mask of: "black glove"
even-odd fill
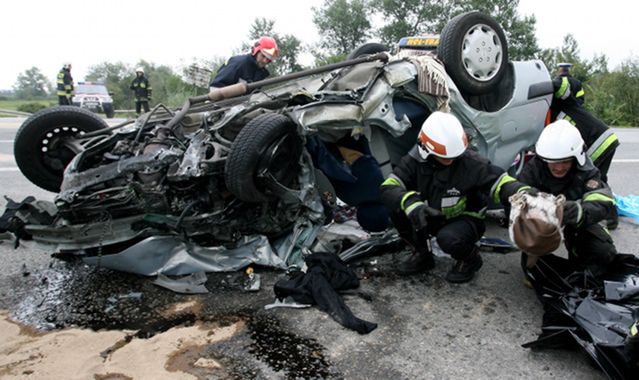
[[[415,231],[419,231],[425,229],[428,225],[429,221],[432,222],[434,218],[443,218],[443,214],[440,211],[425,205],[426,204],[421,204],[415,208],[409,213],[408,217]]]
[[[566,201],[564,205],[563,214],[563,225],[578,226],[582,222],[583,218],[583,211],[580,203],[575,201]]]
[[[427,207],[422,203],[411,210],[407,216],[412,226],[415,231],[419,231],[425,229],[428,224],[427,214],[422,210]]]
[[[534,197],[538,195],[539,194],[539,190],[533,187],[526,187],[519,190],[517,191],[519,192],[528,194]]]

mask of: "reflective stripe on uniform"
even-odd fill
[[[403,189],[407,189],[406,188],[403,182],[400,178],[393,174],[390,174],[388,178],[383,182],[381,186],[399,186],[403,188]]]
[[[461,197],[460,197],[457,203],[451,206],[447,207],[442,207],[441,209],[442,213],[446,216],[447,219],[453,218],[463,214],[466,209],[467,200],[467,196],[463,196]]]
[[[613,198],[604,194],[597,192],[591,192],[586,194],[583,198],[583,202],[609,202],[613,204],[614,205],[616,205],[616,200]]]
[[[562,80],[561,85],[557,91],[555,93],[555,97],[559,98],[563,100],[564,100],[569,97],[571,93],[570,91],[570,87],[569,82],[567,77],[562,77]]]
[[[575,97],[578,98],[584,96],[585,93],[583,89],[582,89],[576,93]]]
[[[490,190],[490,193],[495,203],[499,203],[500,201],[500,195],[501,187],[506,184],[512,182],[516,181],[516,179],[508,174],[509,173],[503,173],[497,180]]]
[[[400,202],[400,208],[405,211],[406,211],[404,203],[410,196],[419,194],[415,191],[410,191],[406,193],[405,193],[402,198]]]
[[[424,202],[419,201],[413,203],[404,210],[405,214],[408,215],[416,208],[420,206],[424,205]]]
[[[588,149],[586,153],[591,159],[594,163],[612,144],[619,140],[616,135],[611,129],[608,129],[598,137]]]

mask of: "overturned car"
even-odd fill
[[[347,61],[259,82],[238,84],[188,99],[179,111],[160,105],[136,119],[109,128],[104,121],[86,110],[64,106],[43,110],[26,120],[15,137],[14,154],[21,172],[36,185],[58,193],[52,206],[34,202],[10,203],[11,229],[22,237],[32,239],[49,251],[80,255],[88,261],[108,266],[109,258],[121,255],[110,263],[113,268],[146,274],[183,274],[195,270],[235,269],[251,262],[283,268],[299,260],[301,253],[312,249],[333,195],[305,150],[306,139],[313,135],[331,143],[348,134],[370,139],[373,154],[385,171],[414,145],[420,121],[436,110],[449,110],[459,118],[467,132],[472,147],[506,170],[533,144],[543,129],[552,94],[551,76],[541,61],[509,62],[503,29],[491,18],[475,11],[454,17],[442,32],[436,57],[432,51],[390,55],[377,44],[363,45]],[[275,252],[256,257],[269,242]],[[175,259],[177,252],[187,253],[182,259]],[[165,259],[145,261],[151,256]]]

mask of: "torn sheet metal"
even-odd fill
[[[115,270],[150,276],[157,275],[161,273],[167,275],[183,275],[199,272],[218,272],[235,271],[252,264],[281,269],[286,269],[292,266],[302,267],[304,260],[304,252],[310,252],[308,248],[315,239],[320,227],[308,221],[297,223],[291,233],[271,243],[266,237],[261,235],[245,236],[237,243],[235,248],[227,248],[223,246],[205,247],[183,239],[177,236],[161,236],[149,237],[118,253],[102,256],[82,257],[87,264],[104,267]]]
[[[167,275],[185,275],[201,271],[209,272],[235,271],[252,264],[256,264],[276,268],[285,269],[287,266],[281,257],[274,251],[266,237],[262,236],[256,236],[244,237],[243,241],[235,248],[229,249],[222,246],[210,247],[203,247],[174,236],[159,236],[145,239],[119,253],[106,256],[97,256],[82,258],[86,263],[115,270],[150,276],[157,275],[161,273]]]

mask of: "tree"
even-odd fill
[[[109,91],[112,95],[115,109],[126,109],[130,108],[130,102],[129,77],[131,77],[131,70],[124,63],[120,62],[113,63],[107,62],[103,62],[98,64],[90,66],[86,78],[87,81],[92,81],[104,83]]]
[[[371,24],[368,18],[370,10],[365,0],[325,0],[323,4],[320,8],[313,7],[313,21],[322,37],[319,48],[324,49],[328,55],[338,55],[345,56],[368,39],[371,28]],[[321,59],[322,53],[318,51]]]
[[[403,37],[427,33],[439,34],[447,22],[454,14],[460,13],[461,9],[457,1],[445,0],[372,0],[371,5],[372,9],[379,13],[385,21],[384,25],[377,30],[382,42],[389,46],[394,46]]]
[[[579,55],[579,49],[577,41],[572,34],[568,34],[564,37],[563,44],[560,48],[549,49],[545,49],[541,51],[540,57],[550,71],[552,71],[557,68],[558,64],[564,62],[570,63],[573,65],[570,69],[571,75],[582,82],[587,82],[590,78],[593,65],[585,60],[582,60]],[[601,65],[602,61],[598,63]]]
[[[19,74],[13,88],[17,99],[26,99],[41,98],[45,97],[52,92],[52,86],[45,76],[41,73],[40,69],[34,66],[24,72]]]

